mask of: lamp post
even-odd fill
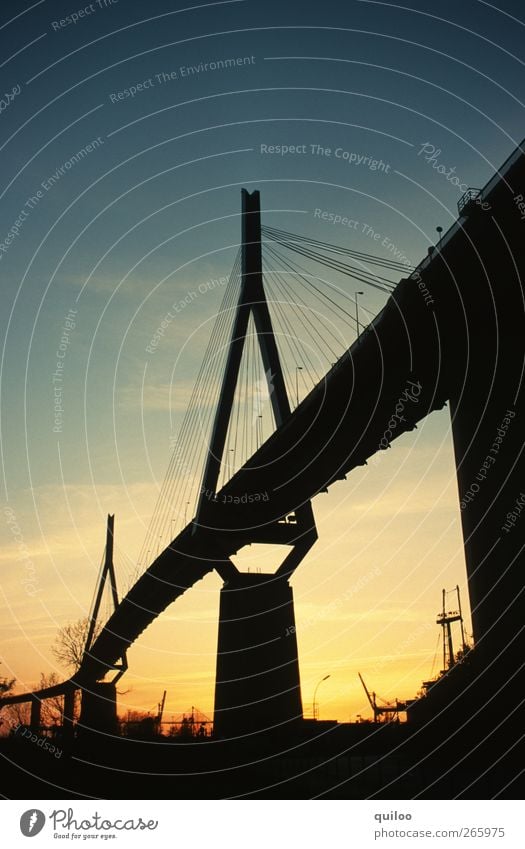
[[[359,307],[358,300],[358,296],[365,294],[361,291],[357,291],[359,292],[355,292],[356,317],[357,334],[357,338],[359,338],[360,334],[359,325],[359,315],[358,311]]]
[[[317,691],[320,685],[330,677],[330,673],[319,680],[316,686],[314,691],[313,702],[313,716],[314,720],[319,719],[319,713],[318,706],[316,700]]]
[[[304,368],[301,366],[296,365],[295,378],[296,376],[296,406],[300,405],[299,404],[299,397],[298,378],[298,372]]]

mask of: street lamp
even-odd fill
[[[313,716],[314,720],[319,719],[319,713],[318,706],[316,700],[317,691],[321,683],[325,681],[330,677],[330,673],[319,680],[316,686],[314,691],[313,702]]]
[[[296,370],[295,374],[296,380],[296,406],[300,405],[299,404],[299,399],[298,378],[298,372],[304,368],[301,366],[296,365]]]
[[[359,307],[358,302],[358,296],[362,295],[365,293],[361,291],[357,291],[359,292],[355,292],[356,317],[357,334],[357,338],[359,338],[360,334],[359,327],[359,315],[358,311]]]

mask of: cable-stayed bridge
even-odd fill
[[[477,700],[482,689],[490,713],[516,709],[523,639],[523,611],[525,523],[515,522],[510,533],[502,527],[525,482],[523,450],[524,411],[524,226],[518,201],[525,193],[525,154],[520,146],[482,190],[470,190],[460,203],[458,219],[416,268],[260,224],[259,192],[243,192],[242,241],[177,446],[140,559],[145,569],[87,649],[79,672],[61,688],[79,688],[92,696],[110,670],[125,670],[126,650],[165,608],[215,568],[223,579],[216,698],[216,726],[226,736],[234,725],[241,733],[300,720],[302,713],[295,639],[280,639],[294,621],[290,577],[317,538],[311,500],[418,424],[419,420],[448,403],[450,408],[475,644],[474,678],[464,685]],[[274,575],[241,575],[230,558],[250,543],[286,544],[290,551]],[[323,286],[325,275],[341,274],[383,292],[389,299],[372,321],[361,321],[355,295],[348,298],[339,286]],[[182,514],[183,526],[150,562],[156,543]],[[292,307],[309,345],[301,348],[289,315]],[[340,322],[346,322],[353,340],[343,352],[336,347],[346,338]],[[52,691],[31,695],[37,719],[37,702]],[[312,262],[324,267],[323,276],[310,273]],[[96,709],[83,717],[89,726]],[[386,274],[403,277],[396,285]]]

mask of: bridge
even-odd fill
[[[290,577],[318,538],[311,501],[380,451],[394,449],[396,439],[433,411],[449,404],[475,645],[467,672],[460,669],[413,711],[413,721],[428,722],[450,701],[456,703],[458,728],[481,702],[491,727],[523,708],[518,695],[523,689],[523,609],[525,524],[518,516],[505,526],[525,483],[524,453],[525,395],[523,388],[525,321],[523,278],[525,224],[520,204],[525,194],[525,151],[520,145],[483,188],[470,190],[460,201],[457,220],[414,269],[407,269],[395,287],[378,272],[362,271],[375,259],[338,246],[261,225],[259,193],[243,191],[242,245],[217,322],[227,329],[226,359],[194,515],[157,555],[119,603],[96,639],[89,640],[80,669],[69,681],[48,690],[3,698],[1,704],[31,700],[33,722],[38,724],[40,700],[57,694],[83,690],[82,727],[110,726],[116,683],[103,680],[114,670],[117,681],[126,667],[126,651],[158,615],[214,569],[222,578],[214,731],[218,737],[258,733],[266,728],[293,728],[302,718],[296,641],[282,636],[295,631]],[[267,246],[321,262],[330,270],[352,269],[353,278],[388,292],[386,306],[364,327],[357,323],[357,338],[292,410],[266,296],[262,258]],[[254,325],[276,429],[234,470],[228,467],[228,440],[250,320]],[[290,551],[275,573],[242,574],[230,559],[244,546],[254,543],[285,544]],[[399,275],[401,265],[375,260]],[[104,578],[111,577],[111,557],[106,558]]]

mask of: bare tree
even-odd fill
[[[0,719],[1,730],[3,735],[7,734],[20,725],[28,725],[30,721],[30,705],[27,703],[20,703],[10,704],[3,707]]]
[[[68,624],[59,630],[54,643],[51,649],[55,657],[61,665],[74,671],[78,670],[82,661],[87,638],[91,624],[91,618],[82,618],[75,622]],[[96,621],[92,639],[95,640],[102,629],[102,624]]]
[[[15,679],[7,679],[2,677],[0,680],[0,696],[5,695],[11,691],[15,683]]]
[[[61,723],[63,711],[63,696],[58,695],[42,700],[41,705],[41,725],[48,726]],[[40,679],[38,683],[33,689],[34,691],[43,690],[54,686],[60,683],[60,677],[54,672],[47,675],[43,673],[40,674]]]
[[[0,723],[3,733],[20,726],[30,725],[31,707],[29,702],[8,704],[3,708]],[[60,725],[63,719],[63,695],[56,695],[42,700],[40,711],[40,724],[44,727]],[[60,683],[61,679],[56,673],[45,674],[41,672],[39,682],[30,687],[31,691],[36,692],[50,688]],[[80,707],[78,695],[75,699],[73,719],[78,719]]]
[[[9,715],[9,708],[12,706],[4,706],[2,709],[2,716],[0,716],[0,727],[2,735],[3,735],[5,731],[11,727],[11,721]],[[2,697],[10,693],[15,683],[15,679],[0,678],[0,704]]]

